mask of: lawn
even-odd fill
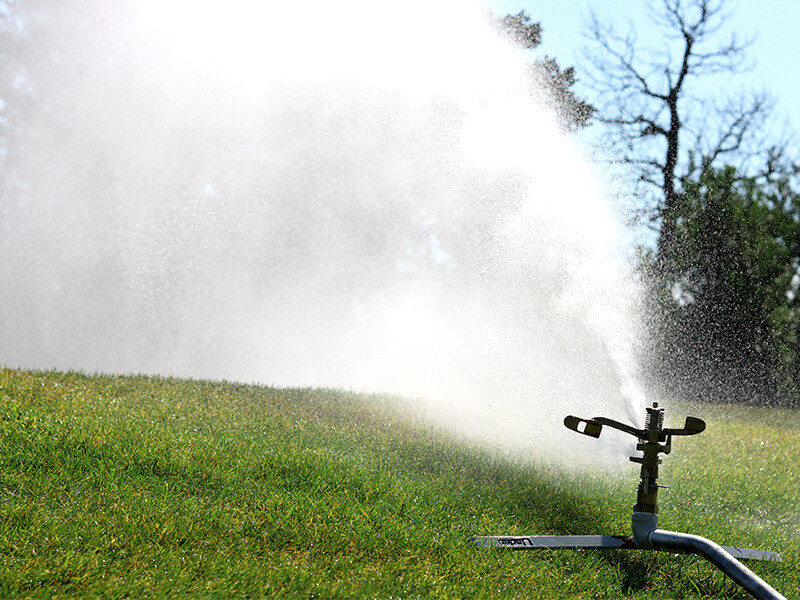
[[[443,432],[423,419],[401,399],[322,389],[283,389],[227,383],[132,376],[107,376],[0,369],[0,597],[29,598],[605,598],[740,598],[749,597],[710,565],[695,557],[637,551],[564,551],[506,552],[473,548],[467,541],[474,534],[555,534],[628,533],[636,481],[635,466],[619,475],[562,472],[544,463],[512,461]],[[790,411],[700,406],[686,410],[709,421],[707,433],[677,441],[661,472],[671,490],[661,492],[661,526],[703,535],[720,543],[781,551],[783,563],[749,563],[750,567],[789,599],[800,595],[800,414]]]

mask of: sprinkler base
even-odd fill
[[[642,451],[643,456],[630,458],[641,465],[640,482],[637,491],[637,500],[631,520],[633,536],[484,536],[474,537],[470,540],[475,546],[516,550],[549,549],[637,549],[697,554],[703,556],[752,595],[761,600],[786,600],[783,596],[738,561],[750,559],[781,562],[781,555],[775,552],[722,546],[700,536],[658,529],[658,467],[662,462],[658,454],[670,454],[672,436],[687,436],[701,433],[706,428],[703,420],[687,416],[684,426],[678,429],[663,428],[663,409],[654,402],[652,407],[648,407],[645,427],[640,429],[603,417],[588,419],[569,416],[563,421],[566,427],[584,435],[598,438],[605,425],[638,438],[637,450]]]

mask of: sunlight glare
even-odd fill
[[[349,0],[333,3],[321,0],[311,0],[301,3],[243,0],[230,0],[224,3],[211,0],[141,0],[141,26],[164,51],[163,62],[172,70],[252,88],[263,88],[273,81],[284,79],[363,80],[391,87],[452,89],[476,86],[476,71],[491,75],[497,64],[470,46],[455,46],[447,42],[440,24],[449,20],[454,29],[464,31],[483,41],[492,34],[485,27],[484,14],[477,10],[456,10],[465,0],[446,0],[432,4],[424,0],[407,0],[408,7],[400,11],[393,3],[370,0]],[[408,38],[409,31],[415,31],[414,40]]]
[[[281,20],[280,8],[273,3],[248,0],[229,0],[223,3],[212,0],[143,0],[141,15],[143,28],[163,44],[168,54],[165,58],[179,68],[191,72],[214,76],[226,76],[234,79],[251,78],[270,51],[274,38],[275,22]]]

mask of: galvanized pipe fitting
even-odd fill
[[[700,536],[656,529],[649,534],[649,541],[654,549],[693,553],[703,556],[737,583],[754,597],[760,600],[785,600],[787,599],[732,556],[716,543]]]

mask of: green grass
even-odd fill
[[[748,596],[715,569],[696,557],[634,551],[545,551],[520,553],[472,549],[467,540],[474,534],[533,534],[628,533],[636,480],[635,466],[619,478],[561,473],[544,465],[511,462],[436,431],[396,399],[326,390],[290,390],[232,384],[139,377],[109,377],[3,370],[0,380],[0,597],[27,598],[610,598],[743,598]],[[749,563],[750,567],[790,599],[800,595],[800,419],[796,412],[733,408],[721,416],[701,406],[690,412],[709,420],[707,433],[676,441],[661,476],[672,489],[661,493],[661,523],[665,528],[701,534],[721,543],[780,550],[785,560],[779,564]]]

